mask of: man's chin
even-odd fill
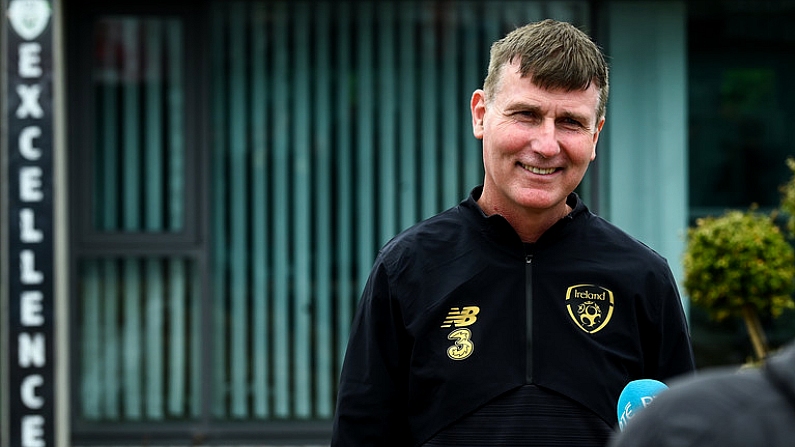
[[[546,210],[554,208],[562,202],[565,202],[566,196],[561,196],[557,194],[551,194],[547,192],[529,191],[531,192],[523,192],[515,197],[516,203],[523,208],[530,210]]]

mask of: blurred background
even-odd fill
[[[664,255],[681,281],[685,231],[697,218],[757,204],[762,211],[779,206],[779,187],[790,178],[784,159],[794,155],[795,69],[795,3],[781,0],[621,1],[443,1],[439,0],[337,1],[53,1],[54,50],[62,62],[50,74],[63,95],[53,110],[65,138],[55,145],[53,184],[68,200],[52,218],[66,251],[53,267],[67,278],[53,293],[67,312],[56,320],[69,330],[57,343],[64,355],[57,365],[68,384],[57,396],[69,400],[70,413],[60,424],[73,445],[328,445],[338,374],[355,305],[378,248],[399,231],[461,201],[482,179],[480,147],[470,132],[469,98],[485,77],[490,43],[518,25],[548,17],[571,21],[592,35],[610,58],[611,90],[607,120],[594,163],[578,191],[592,210],[625,229]],[[715,322],[686,300],[698,367],[744,363],[753,352],[742,320]],[[795,337],[795,311],[763,321],[772,347]],[[15,50],[4,46],[4,61]],[[0,328],[13,326],[4,315]]]

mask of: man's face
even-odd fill
[[[483,90],[478,90],[473,95],[471,105],[474,135],[483,141],[483,157],[485,172],[484,188],[480,203],[488,213],[542,213],[546,211],[565,209],[565,198],[581,181],[590,163],[594,159],[597,140],[604,122],[603,118],[597,121],[596,112],[600,91],[593,83],[588,89],[568,92],[564,90],[545,90],[533,84],[530,75],[522,79],[518,72],[519,65],[518,61],[503,67],[501,79],[491,102],[487,104]]]

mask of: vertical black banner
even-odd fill
[[[51,447],[55,441],[55,378],[54,347],[55,305],[54,301],[53,184],[53,34],[51,1],[45,0],[6,0],[5,7],[7,55],[6,68],[7,108],[1,113],[7,121],[7,168],[8,240],[0,244],[8,251],[8,312],[6,325],[9,350],[5,353],[8,370],[8,388],[9,413],[8,430],[10,447]]]

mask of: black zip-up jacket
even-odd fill
[[[675,280],[665,260],[654,251],[601,218],[591,213],[574,193],[567,199],[574,210],[546,231],[535,244],[524,244],[506,220],[498,215],[487,217],[476,203],[481,191],[479,186],[464,202],[401,233],[383,247],[378,255],[354,319],[340,381],[332,446],[418,446],[446,427],[504,393],[531,384],[557,392],[590,409],[612,427],[616,425],[616,402],[623,387],[631,380],[643,378],[662,380],[695,369],[689,335]]]

